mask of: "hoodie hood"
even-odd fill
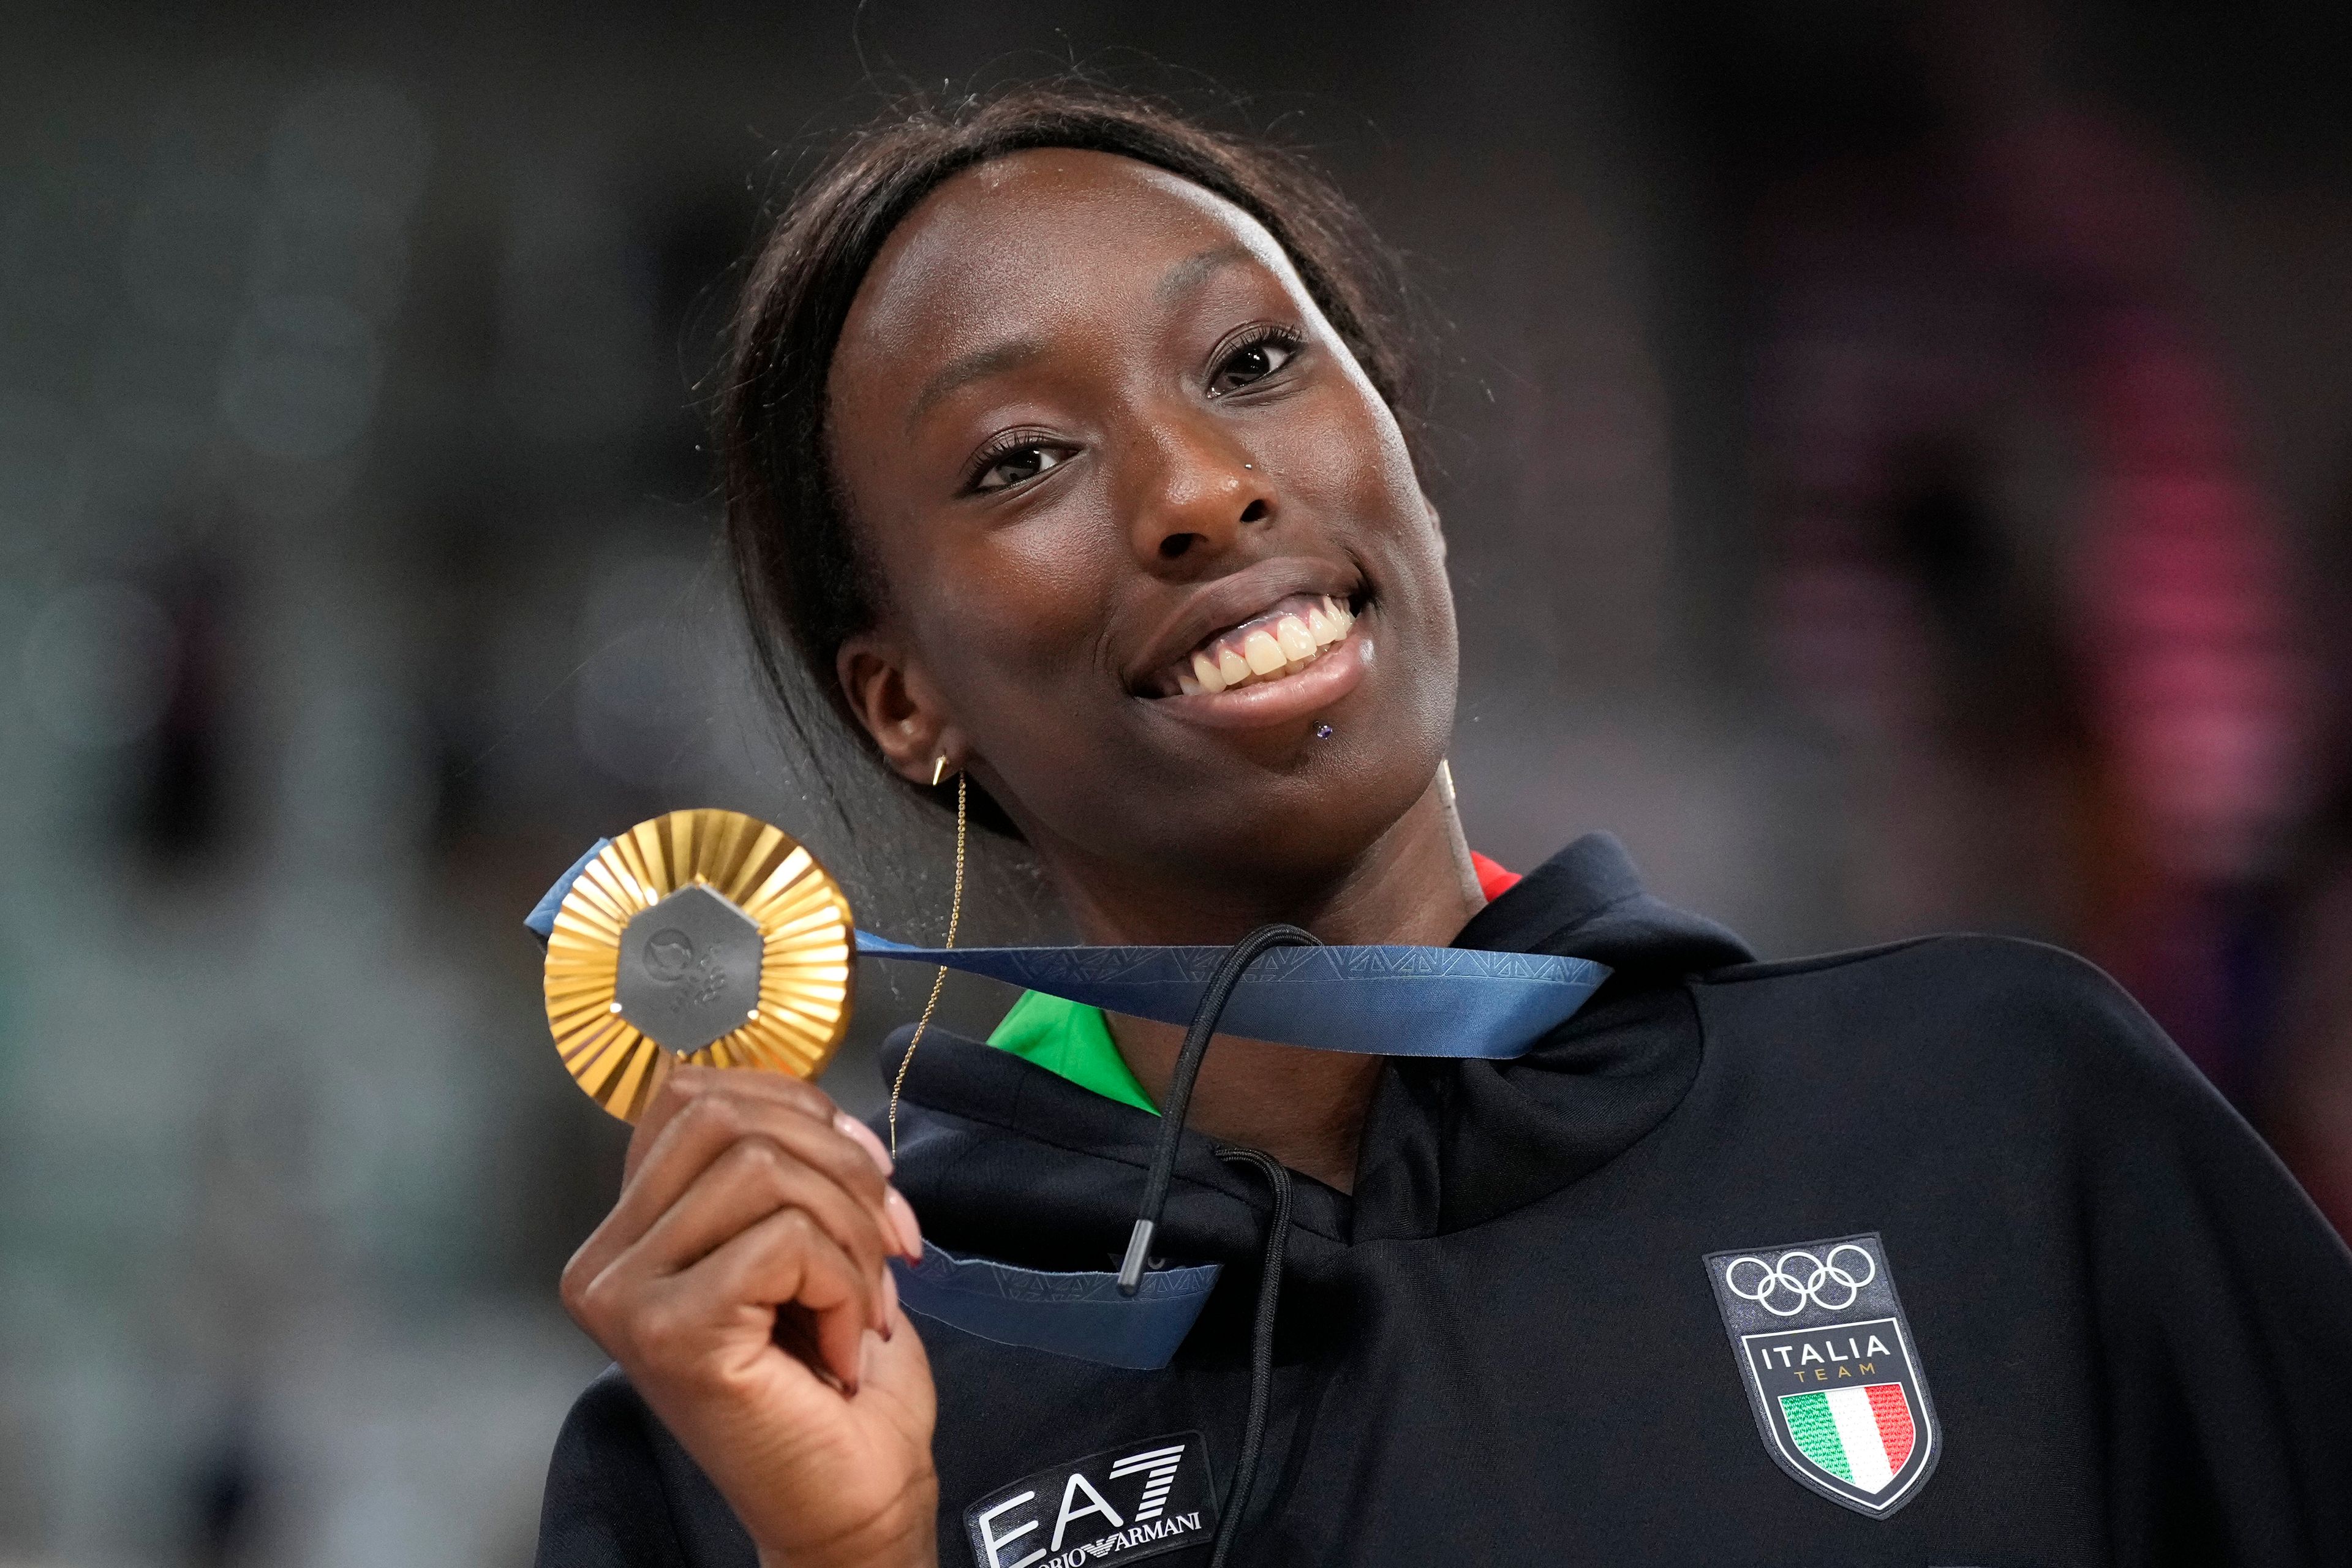
[[[1454,946],[1592,958],[1616,972],[1588,1005],[1516,1060],[1391,1060],[1369,1115],[1352,1196],[1301,1176],[1295,1180],[1295,1256],[1309,1276],[1315,1247],[1443,1235],[1490,1220],[1587,1176],[1633,1143],[1673,1110],[1696,1074],[1700,1053],[1696,1016],[1680,980],[1753,958],[1738,938],[1715,923],[1675,910],[1645,893],[1622,847],[1610,836],[1591,834],[1573,842],[1472,918]],[[934,1028],[906,1073],[899,1121],[899,1184],[941,1246],[1038,1269],[1113,1268],[1133,1221],[1160,1126],[1158,1118],[1093,1094],[1005,1052]],[[1264,1233],[1265,1186],[1215,1158],[1213,1140],[1186,1131],[1159,1242],[1170,1263],[1238,1262],[1254,1268]],[[895,1074],[911,1030],[899,1030],[884,1047],[884,1069]]]
[[[1473,916],[1452,945],[1489,951],[1541,952],[1587,958],[1612,967],[1620,982],[1654,984],[1754,960],[1754,954],[1738,936],[1714,921],[1675,909],[1647,893],[1622,844],[1612,835],[1595,832],[1574,840]]]

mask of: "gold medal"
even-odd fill
[[[837,883],[805,848],[780,830],[739,813],[700,809],[674,812],[638,825],[613,840],[583,869],[561,902],[549,940],[543,983],[548,1018],[565,1067],[583,1089],[613,1114],[634,1122],[674,1063],[763,1068],[814,1079],[828,1063],[848,1031],[854,984],[852,911]]]

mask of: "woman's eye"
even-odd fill
[[[1061,448],[1033,443],[1007,451],[990,463],[980,474],[972,488],[982,491],[1000,490],[1033,479],[1067,460],[1069,454]]]
[[[1211,396],[1222,395],[1269,377],[1284,367],[1297,353],[1297,345],[1276,338],[1245,344],[1227,355],[1210,380],[1208,391]]]

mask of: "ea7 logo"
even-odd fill
[[[1081,1563],[1134,1562],[1211,1539],[1217,1524],[1215,1495],[1200,1433],[1184,1432],[1129,1444],[1025,1477],[972,1503],[965,1511],[966,1526],[977,1568],[1078,1568]]]

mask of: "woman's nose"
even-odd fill
[[[1150,564],[1174,562],[1192,556],[1212,557],[1234,546],[1245,528],[1271,520],[1276,510],[1275,496],[1261,467],[1218,431],[1161,428],[1150,457],[1150,472],[1135,514],[1135,542],[1139,554]]]

